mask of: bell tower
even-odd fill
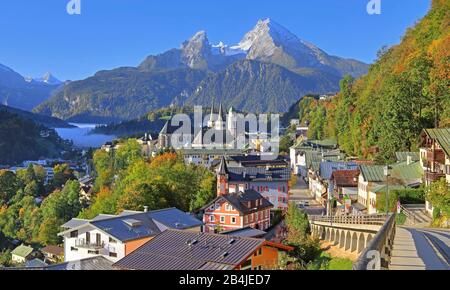
[[[229,192],[228,178],[229,179],[228,171],[225,158],[223,155],[217,173],[217,194],[218,196],[227,195]]]

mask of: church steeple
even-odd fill
[[[226,124],[225,125],[225,120],[224,116],[225,116],[223,109],[222,103],[221,101],[219,108],[218,117],[215,123],[215,129],[218,130],[225,130]]]
[[[210,118],[207,125],[209,128],[213,128],[215,123],[214,116],[214,98],[212,101],[211,109]]]
[[[225,157],[223,155],[217,173],[217,195],[220,196],[229,194],[228,177],[229,177],[228,173],[228,169],[226,163]]]

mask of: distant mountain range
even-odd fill
[[[24,77],[10,68],[1,64],[0,65],[0,104],[1,104],[29,111],[49,98],[53,92],[57,90],[62,83],[50,74],[46,74],[43,78],[33,79]]]
[[[367,73],[368,65],[358,61],[331,56],[312,44],[302,40],[280,25],[269,19],[258,22],[254,29],[246,34],[238,45],[231,46],[221,43],[211,46],[205,31],[200,31],[178,48],[156,55],[149,56],[137,67],[128,67],[99,72],[84,80],[67,83],[48,100],[36,108],[35,112],[75,121],[103,120],[107,121],[133,119],[150,111],[173,104],[178,105],[197,105],[210,106],[213,98],[218,102],[222,101],[226,107],[233,106],[240,110],[256,112],[283,112],[304,95],[310,93],[325,93],[337,91],[340,78],[347,74],[357,77]]]
[[[30,77],[26,77],[25,80],[30,83],[32,82],[48,84],[49,85],[61,85],[63,82],[59,80],[55,77],[49,72],[47,72],[41,77],[36,78]]]

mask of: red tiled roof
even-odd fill
[[[338,187],[357,187],[358,185],[358,176],[360,175],[360,171],[358,170],[336,170],[338,171],[334,171],[332,175],[332,179]]]

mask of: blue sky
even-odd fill
[[[110,69],[121,66],[137,66],[147,55],[159,53],[171,48],[179,47],[182,42],[200,30],[206,30],[211,43],[222,41],[229,44],[238,43],[245,33],[253,28],[257,20],[269,17],[286,27],[301,38],[312,42],[330,54],[372,62],[381,46],[397,44],[407,28],[425,15],[430,5],[430,0],[382,0],[382,15],[369,15],[366,11],[367,0],[224,0],[82,0],[82,15],[70,15],[66,14],[66,6],[69,0],[1,0],[0,5],[0,63],[9,66],[25,76],[39,76],[50,70],[57,78],[75,80],[87,77],[102,69]]]

